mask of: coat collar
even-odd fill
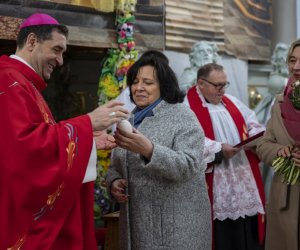
[[[5,63],[0,67],[3,69],[7,69],[12,68],[22,73],[38,90],[41,91],[47,86],[46,82],[31,68],[27,65],[19,60],[12,58],[9,57],[5,55],[1,56],[1,61]]]

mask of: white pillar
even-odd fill
[[[296,0],[296,19],[297,17],[296,22],[297,22],[296,24],[297,34],[297,38],[300,38],[300,0]]]
[[[275,46],[278,42],[282,42],[288,44],[292,42],[297,39],[297,34],[299,34],[297,28],[297,19],[300,18],[297,14],[299,13],[298,8],[300,7],[298,3],[300,2],[299,0],[272,0],[272,8],[273,12],[272,19],[273,23],[271,43],[273,51]]]

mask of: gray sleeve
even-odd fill
[[[121,168],[122,166],[120,161],[120,157],[114,157],[114,155],[119,154],[120,149],[115,149],[112,151],[111,158],[111,163],[109,168],[106,174],[105,181],[106,179],[107,189],[110,194],[110,189],[111,185],[114,180],[119,179],[125,178],[122,173],[122,169]]]
[[[181,125],[178,130],[173,139],[173,145],[171,148],[158,144],[154,144],[154,150],[150,161],[143,166],[154,175],[160,176],[160,178],[164,178],[173,181],[185,181],[192,178],[201,171],[204,172],[206,166],[203,161],[204,135],[202,128],[200,127],[196,118],[192,116],[185,116],[181,121]],[[189,117],[189,119],[185,118]]]

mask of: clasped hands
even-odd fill
[[[284,146],[278,150],[280,151],[277,152],[277,156],[289,157],[292,156],[292,160],[294,161],[296,166],[299,167],[300,167],[300,148],[296,146],[290,145],[286,145],[288,146]]]

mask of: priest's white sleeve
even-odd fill
[[[222,150],[222,143],[212,140],[207,137],[205,137],[205,145],[204,152],[203,154],[205,163],[208,163],[206,164],[213,162],[215,159],[215,154]],[[208,173],[212,171],[212,169],[213,168],[209,167],[206,169],[206,173]]]
[[[83,180],[82,183],[86,183],[88,182],[95,181],[97,176],[96,163],[97,165],[97,158],[96,145],[94,140],[93,139],[93,144],[89,160],[86,170],[86,172]]]

